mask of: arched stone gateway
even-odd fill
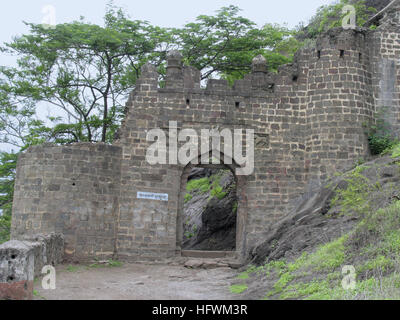
[[[222,170],[229,169],[234,177],[235,181],[237,201],[236,222],[236,250],[238,257],[245,252],[246,238],[247,205],[246,187],[247,177],[243,175],[236,175],[236,169],[240,167],[239,165],[235,163],[233,159],[229,158],[226,165],[223,160],[227,158],[222,152],[215,152],[211,151],[205,154],[212,160],[212,155],[217,155],[218,161],[221,164],[193,164],[192,161],[184,168],[180,181],[178,210],[177,221],[177,248],[178,252],[182,250],[183,224],[182,218],[184,203],[184,197],[186,193],[186,187],[189,175],[192,171],[193,168],[201,168],[218,169]],[[197,159],[196,163],[201,163],[201,156]]]
[[[179,133],[186,129],[199,133],[203,130],[223,132],[243,130],[243,140],[247,131],[254,131],[254,169],[246,175],[236,175],[239,197],[237,243],[237,258],[242,261],[260,238],[264,237],[272,223],[283,218],[292,207],[295,199],[306,191],[309,184],[319,183],[338,170],[351,167],[356,160],[369,154],[364,125],[375,121],[375,113],[385,107],[394,133],[399,134],[399,56],[400,38],[398,16],[399,6],[386,10],[381,24],[375,31],[359,30],[333,30],[318,39],[316,48],[302,50],[297,53],[294,63],[281,67],[278,74],[267,73],[266,60],[259,56],[254,60],[252,72],[230,88],[226,80],[209,80],[206,88],[201,88],[199,71],[191,67],[183,66],[180,54],[176,52],[169,53],[165,88],[159,88],[156,68],[147,64],[142,68],[142,74],[126,105],[126,115],[114,145],[80,144],[60,147],[49,145],[33,147],[22,154],[18,162],[13,211],[12,238],[19,239],[31,234],[58,232],[65,235],[65,258],[80,261],[94,257],[129,259],[133,261],[155,261],[180,255],[179,224],[182,200],[180,196],[190,165],[180,162],[177,155],[169,152],[172,146],[185,147],[186,139],[179,139]],[[156,139],[148,139],[149,132],[156,128],[166,133],[167,144],[150,161],[146,156]],[[153,160],[164,158],[168,159],[165,164],[155,164]],[[216,148],[203,150],[198,146],[200,155]]]

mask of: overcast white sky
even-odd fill
[[[114,4],[125,9],[133,19],[146,20],[156,25],[167,27],[178,27],[192,21],[200,14],[212,15],[217,9],[231,4],[239,6],[242,10],[242,16],[246,17],[261,25],[268,23],[286,23],[290,26],[295,26],[301,21],[307,21],[315,12],[318,7],[333,2],[329,0],[308,0],[304,1],[294,0],[200,0],[193,1],[189,0],[184,1],[178,0],[155,1],[151,0],[115,0]],[[41,23],[44,16],[42,9],[47,5],[52,5],[56,10],[56,23],[70,22],[83,16],[93,23],[101,24],[108,0],[3,0],[0,15],[0,42],[9,41],[13,35],[20,34],[28,31],[21,21]]]
[[[146,20],[155,25],[166,27],[180,27],[186,23],[194,21],[196,17],[202,14],[213,15],[215,11],[224,6],[235,5],[242,9],[241,15],[255,22],[260,26],[266,23],[277,23],[282,24],[287,23],[288,27],[293,27],[302,21],[307,22],[320,6],[328,4],[333,0],[308,0],[304,1],[294,0],[190,0],[183,1],[179,0],[157,1],[151,0],[113,0],[116,6],[124,8],[132,19]],[[56,23],[63,23],[77,20],[83,15],[90,23],[102,24],[106,6],[109,0],[3,0],[0,12],[0,42],[10,42],[13,36],[25,34],[28,30],[22,21],[37,23],[42,23],[46,14],[41,11],[48,5],[54,6]],[[14,59],[0,54],[0,65],[8,65],[13,63]],[[8,146],[0,145],[0,150],[11,150]]]

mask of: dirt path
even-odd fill
[[[134,264],[127,264],[120,267],[113,267],[91,268],[83,266],[70,266],[62,265],[57,267],[56,282],[57,290],[43,290],[41,284],[41,279],[35,282],[35,299],[60,300],[184,300],[229,300],[237,298],[230,293],[231,281],[237,276],[237,271],[227,268],[203,270],[188,269],[182,266],[166,266]]]

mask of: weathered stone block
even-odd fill
[[[0,299],[13,300],[31,300],[33,296],[34,266],[34,248],[28,243],[14,240],[0,245]]]

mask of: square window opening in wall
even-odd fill
[[[190,104],[190,99],[186,99],[186,104],[189,108]]]
[[[236,101],[238,102],[235,102],[235,106],[236,108],[240,108],[240,102]]]
[[[317,53],[317,58],[320,59],[321,59],[321,50],[318,50]]]
[[[292,80],[293,82],[297,82],[298,80],[298,76],[297,75],[293,75]]]
[[[345,52],[344,50],[340,50],[340,58],[344,58]]]

